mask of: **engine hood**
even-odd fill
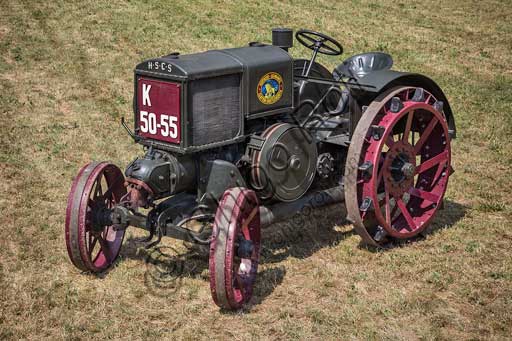
[[[265,45],[263,46],[252,46],[237,48],[218,50],[212,50],[199,53],[183,55],[172,54],[158,58],[149,59],[142,62],[136,66],[135,72],[141,71],[146,74],[153,74],[158,77],[175,78],[187,80],[192,80],[213,77],[242,72],[246,69],[255,66],[261,67],[270,64],[274,65],[280,62],[289,63],[292,59],[287,52],[277,46]]]

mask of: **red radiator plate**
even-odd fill
[[[137,82],[137,111],[136,118],[140,136],[171,143],[179,144],[181,140],[181,129],[180,125],[181,121],[180,102],[180,84],[144,78],[139,78]]]

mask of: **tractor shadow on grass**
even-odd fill
[[[195,278],[207,281],[208,258],[193,249],[185,250],[177,245],[160,244],[148,249],[144,247],[146,243],[142,242],[137,238],[132,237],[125,240],[121,254],[121,259],[131,259],[140,262],[140,266],[145,267],[144,274],[144,284],[150,294],[159,297],[169,297],[179,291],[182,286],[183,282],[186,278]]]
[[[330,205],[330,206],[308,210],[304,210],[286,221],[274,224],[264,229],[262,233],[262,248],[261,253],[262,263],[278,263],[290,257],[302,259],[307,258],[323,248],[337,245],[345,239],[355,234],[354,229],[346,229],[340,230],[338,227],[349,223],[345,220],[346,212],[343,206],[339,204]]]
[[[126,240],[121,254],[121,258],[127,258],[137,260],[143,262],[146,268],[144,272],[144,284],[150,294],[154,296],[163,298],[172,296],[177,293],[184,284],[185,278],[194,278],[209,282],[208,265],[208,255],[204,253],[206,251],[191,247],[185,252],[177,247],[160,245],[149,249],[142,247],[143,244],[135,238],[130,238]],[[266,267],[258,271],[258,278],[254,289],[254,293],[250,304],[243,308],[247,311],[264,301],[283,280],[286,272],[284,266],[276,266],[274,267]],[[235,312],[221,310],[222,313],[230,314]]]
[[[364,248],[371,252],[379,252],[389,250],[394,248],[406,246],[411,243],[420,242],[429,236],[432,236],[444,230],[452,227],[465,216],[469,208],[468,206],[449,200],[445,200],[443,209],[439,210],[430,225],[421,233],[416,237],[405,241],[395,240],[385,245],[385,248],[378,248],[360,243],[359,247]]]
[[[285,222],[274,224],[262,231],[262,239],[260,267],[251,302],[247,309],[264,301],[283,280],[286,274],[286,268],[276,264],[290,257],[301,258],[307,258],[322,248],[335,245],[354,233],[351,229],[347,231],[337,231],[335,227],[344,224],[344,210],[339,204],[308,211],[304,211]],[[146,267],[144,278],[145,284],[151,294],[162,297],[174,294],[180,287],[185,278],[193,278],[209,281],[208,268],[208,248],[191,245],[186,248],[161,244],[149,249],[144,249],[144,243],[131,236],[124,241],[120,259],[131,259],[139,261]]]
[[[276,265],[290,257],[302,259],[308,258],[321,249],[337,245],[345,239],[354,235],[355,231],[348,227],[339,228],[349,223],[345,220],[346,212],[343,205],[337,204],[308,211],[303,211],[284,222],[274,224],[262,230],[261,264],[254,290],[254,294],[250,304],[244,309],[251,310],[253,306],[261,304],[282,282],[286,274],[285,266]],[[187,278],[194,278],[209,282],[208,265],[208,248],[191,246],[185,251],[175,246],[159,245],[150,249],[145,249],[142,243],[135,238],[128,238],[124,243],[121,253],[121,259],[133,259],[141,261],[145,264],[146,268],[144,275],[145,284],[151,294],[162,297],[173,295],[182,285],[183,280]],[[468,207],[452,201],[446,200],[444,210],[440,211],[424,235],[433,235],[454,225],[467,214]],[[386,249],[390,249],[403,246],[411,242],[421,241],[425,236],[421,236],[412,241],[390,243]],[[371,252],[380,252],[384,249],[373,248],[360,244],[359,248],[364,248]],[[228,315],[233,312],[220,310]]]

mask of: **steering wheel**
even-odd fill
[[[312,30],[301,29],[296,32],[295,37],[301,44],[310,49],[315,50],[319,53],[334,56],[339,55],[343,53],[343,48],[339,42],[332,38],[326,35]]]

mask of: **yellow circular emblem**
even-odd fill
[[[283,80],[280,74],[276,72],[269,72],[264,75],[259,81],[257,88],[257,95],[260,102],[267,105],[273,104],[277,102],[281,98],[283,91]]]

